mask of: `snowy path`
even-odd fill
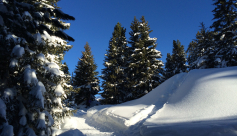
[[[73,114],[76,115],[71,117],[72,118],[67,118],[65,119],[65,123],[62,125],[60,130],[55,130],[55,131],[54,135],[65,136],[114,136],[113,132],[101,132],[95,128],[88,125],[85,121],[87,119],[83,118],[86,116],[86,112],[83,110],[78,110],[77,113]]]
[[[67,119],[63,125],[61,130],[55,132],[61,136],[71,135],[72,136],[79,136],[83,135],[92,136],[137,136],[141,135],[146,136],[224,136],[237,136],[237,106],[236,108],[237,98],[236,84],[237,78],[237,67],[228,67],[230,68],[212,69],[194,70],[188,73],[181,73],[167,80],[155,89],[143,97],[135,100],[115,105],[103,105],[93,104],[90,109],[86,110],[84,105],[80,105],[78,112],[71,119]]]

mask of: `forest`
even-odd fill
[[[101,95],[103,99],[99,101],[101,105],[115,104],[119,104],[140,98],[148,94],[164,82],[175,75],[182,73],[187,73],[195,69],[223,68],[228,67],[237,66],[237,4],[237,0],[214,0],[213,19],[214,21],[212,25],[207,27],[204,23],[200,23],[200,28],[197,32],[195,39],[191,41],[186,51],[180,40],[174,40],[172,53],[168,53],[165,63],[160,60],[162,53],[156,49],[157,45],[157,38],[150,37],[152,30],[144,16],[138,17],[141,19],[134,18],[130,26],[129,39],[126,39],[126,30],[121,23],[116,23],[106,52],[101,76],[99,76],[90,45],[86,43],[73,74],[69,74],[69,69],[66,62],[63,62],[64,56],[73,47],[67,44],[76,40],[78,40],[63,32],[70,28],[69,20],[76,20],[73,16],[63,12],[57,4],[58,0],[1,0],[0,3],[0,115],[0,136],[21,135],[33,136],[36,135],[52,135],[52,128],[59,128],[65,117],[73,115],[76,109],[69,108],[84,103],[88,109],[91,105],[92,101],[96,101],[95,95]]]

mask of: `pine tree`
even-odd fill
[[[164,71],[165,74],[164,75],[166,79],[167,79],[173,76],[174,65],[173,62],[172,57],[169,52],[168,54],[167,52],[167,56],[165,66],[165,73]]]
[[[127,67],[127,59],[128,55],[127,50],[128,50],[127,43],[125,36],[126,29],[123,28],[120,23],[117,23],[115,27],[114,26],[114,31],[112,35],[112,37],[109,42],[109,50],[107,50],[107,54],[105,56],[104,64],[105,68],[102,70],[102,74],[104,74],[100,77],[104,80],[102,84],[104,91],[101,96],[104,98],[104,103],[116,104],[119,103],[123,102],[127,100],[128,91],[126,79],[127,77],[126,73]]]
[[[62,31],[66,28],[64,23],[59,21],[61,19],[66,19],[73,20],[74,18],[64,13],[60,10],[55,8],[51,5],[46,4],[46,2],[51,4],[54,1],[24,1],[6,0],[0,4],[0,42],[3,43],[0,50],[2,55],[6,60],[0,62],[3,66],[1,68],[1,84],[0,89],[2,95],[0,96],[6,107],[6,116],[7,122],[1,127],[0,125],[0,135],[11,135],[12,131],[4,129],[6,126],[13,125],[14,134],[23,135],[51,135],[51,126],[58,126],[65,115],[69,114],[69,112],[62,104],[65,93],[62,87],[65,79],[65,76],[60,67],[55,61],[59,62],[54,58],[62,58],[62,53],[71,48],[65,40],[72,41],[74,40]],[[5,74],[2,73],[5,69]],[[62,49],[60,53],[59,48]],[[49,26],[53,29],[52,31]]]
[[[186,55],[184,50],[184,46],[182,45],[181,44],[179,40],[175,41],[174,39],[173,42],[173,48],[172,55],[173,69],[174,67],[173,71],[173,75],[183,72],[186,72],[187,71],[187,67],[185,63],[186,63]]]
[[[82,52],[82,57],[79,59],[78,64],[76,67],[76,70],[74,71],[75,75],[73,78],[73,86],[79,89],[80,89],[78,94],[75,96],[75,100],[78,104],[84,101],[86,101],[87,106],[90,106],[90,101],[96,100],[95,99],[95,95],[99,92],[100,88],[99,85],[98,72],[94,71],[97,69],[97,65],[95,64],[94,59],[92,54],[91,49],[88,43],[86,43],[85,47],[84,45],[85,50],[86,51]]]
[[[159,82],[161,78],[159,71],[162,70],[163,62],[160,60],[156,60],[162,57],[160,51],[156,50],[157,42],[156,44],[157,38],[151,38],[149,35],[152,31],[149,26],[147,20],[146,22],[144,16],[142,16],[141,21],[140,23],[135,17],[130,27],[132,30],[129,34],[131,35],[129,43],[131,43],[129,63],[130,61],[129,68],[129,76],[130,81],[129,81],[132,92],[132,98],[138,98],[144,95],[160,84]]]
[[[189,65],[189,70],[196,69],[210,68],[214,68],[215,62],[215,54],[214,56],[215,46],[214,40],[213,38],[214,32],[207,30],[207,29],[203,23],[202,22],[200,27],[201,27],[200,31],[197,32],[196,37],[189,45],[188,49],[187,49],[186,53],[189,53],[187,61]]]
[[[175,41],[174,39],[173,42],[173,49],[172,54],[171,56],[168,52],[166,60],[165,69],[164,75],[166,79],[167,79],[177,74],[182,72],[186,72],[187,71],[187,67],[185,63],[186,63],[186,59],[185,57],[186,55],[184,51],[184,46],[182,45],[181,44],[179,40]]]
[[[215,5],[216,6],[214,10],[213,9],[214,16],[213,20],[215,20],[210,28],[214,28],[216,45],[215,50],[215,54],[216,58],[215,60],[216,64],[215,67],[216,67],[237,66],[237,46],[236,41],[237,39],[236,34],[237,30],[237,26],[236,22],[237,14],[236,8],[237,8],[236,2],[237,2],[236,0],[215,0],[214,6]]]

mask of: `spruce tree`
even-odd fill
[[[174,64],[172,58],[173,57],[169,54],[171,53],[167,53],[167,56],[165,66],[165,73],[164,71],[165,74],[164,75],[166,79],[167,79],[173,76]]]
[[[86,51],[82,52],[82,56],[79,60],[77,65],[75,71],[74,70],[75,75],[72,80],[73,80],[73,85],[74,87],[79,89],[79,93],[76,94],[75,98],[75,102],[78,104],[84,101],[86,101],[87,106],[90,106],[90,101],[96,100],[95,99],[95,95],[99,92],[100,88],[99,85],[98,72],[96,71],[97,67],[97,66],[94,61],[93,55],[92,54],[91,49],[88,43],[86,43],[85,47],[84,45],[85,50]]]
[[[186,52],[187,53],[189,54],[187,60],[187,61],[189,65],[189,70],[196,69],[210,68],[214,68],[215,64],[215,53],[214,55],[215,49],[215,43],[213,38],[214,34],[214,32],[207,30],[207,29],[203,23],[202,22],[200,27],[201,27],[200,31],[198,31],[196,35],[196,39],[195,39],[190,43],[188,48]]]
[[[65,40],[72,41],[74,40],[62,31],[66,28],[64,23],[59,21],[61,19],[66,19],[73,20],[74,18],[57,9],[52,5],[48,5],[47,3],[53,4],[53,1],[25,1],[5,0],[0,5],[0,42],[3,43],[0,50],[2,55],[1,59],[4,55],[5,61],[0,62],[3,66],[1,69],[1,85],[0,89],[1,93],[0,98],[4,103],[0,102],[2,107],[6,106],[6,117],[7,122],[0,127],[0,135],[11,135],[13,129],[15,135],[51,135],[51,126],[59,126],[62,119],[65,115],[69,114],[68,110],[63,106],[62,101],[66,96],[62,86],[64,82],[65,76],[60,67],[56,62],[59,62],[54,58],[60,58],[64,52],[70,48]],[[55,52],[56,48],[64,49],[60,52]],[[48,27],[55,28],[52,30]],[[12,128],[8,126],[12,124]]]
[[[186,63],[186,59],[185,55],[186,55],[184,51],[184,46],[182,45],[181,44],[179,40],[175,41],[174,39],[173,42],[173,49],[172,54],[171,56],[168,52],[166,60],[165,69],[164,75],[166,79],[167,79],[177,74],[182,72],[186,72],[187,71],[187,67],[185,63]]]
[[[216,47],[215,48],[215,57],[216,55],[215,63],[216,61],[215,67],[216,67],[237,66],[237,46],[236,42],[237,38],[236,35],[237,27],[236,20],[237,16],[237,12],[236,8],[237,8],[236,2],[237,2],[236,0],[213,0],[215,1],[214,5],[216,6],[214,10],[213,9],[214,16],[213,20],[215,20],[210,28],[214,28],[215,36]]]
[[[159,72],[160,71],[162,70],[163,62],[157,59],[161,58],[161,52],[157,50],[156,51],[157,42],[156,44],[157,38],[151,38],[149,35],[152,31],[149,26],[147,21],[145,20],[144,16],[142,16],[141,21],[140,23],[135,17],[130,27],[132,30],[129,34],[131,35],[129,43],[131,44],[129,56],[130,56],[129,61],[130,62],[129,67],[129,74],[128,76],[130,80],[129,82],[132,92],[131,91],[131,96],[133,99],[138,98],[144,95],[160,84],[160,79],[162,78]]]
[[[172,54],[173,70],[173,75],[183,72],[186,72],[187,71],[187,67],[185,63],[186,63],[186,55],[184,50],[184,46],[182,45],[181,44],[179,40],[175,41],[174,39],[173,42],[173,49]]]
[[[104,81],[103,80],[102,85],[104,92],[102,93],[102,97],[104,98],[104,103],[116,104],[119,103],[123,102],[127,100],[128,91],[127,84],[127,77],[126,73],[127,69],[127,62],[128,52],[127,41],[125,37],[125,35],[126,29],[122,27],[120,23],[117,23],[115,27],[114,28],[114,32],[112,33],[112,37],[109,42],[109,50],[107,50],[107,54],[105,56],[104,64],[105,68],[101,71],[103,75],[101,77]]]

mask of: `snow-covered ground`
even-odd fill
[[[64,122],[61,126],[61,129],[54,129],[53,136],[59,135],[60,136],[114,136],[113,132],[100,132],[96,127],[90,126],[85,122],[86,118],[87,110],[86,106],[83,104],[79,105],[76,107],[79,108],[75,114],[74,112],[74,116],[65,118]],[[92,102],[91,106],[96,106],[97,103],[98,105],[98,101],[93,101],[95,102]],[[75,109],[74,107],[73,109]]]
[[[83,135],[114,135],[118,136],[123,135],[136,136],[140,135],[155,136],[216,136],[237,136],[237,67],[230,67],[228,68],[205,69],[199,70],[193,70],[188,73],[182,73],[174,76],[143,97],[139,99],[116,105],[101,105],[90,108],[86,114],[85,110],[79,110],[77,114],[69,121],[62,127],[63,135],[73,131],[77,131]],[[65,128],[71,131],[64,131]],[[72,128],[75,130],[70,130]]]

